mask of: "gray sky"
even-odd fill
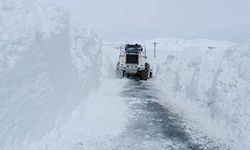
[[[160,37],[182,37],[190,39],[197,38],[203,38],[219,40],[228,40],[243,41],[250,38],[250,0],[54,0],[53,2],[61,6],[70,11],[73,18],[85,26],[94,30],[104,39],[109,40],[124,40],[130,38],[139,38],[144,39]]]

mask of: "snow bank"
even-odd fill
[[[81,101],[78,105],[73,111],[72,115],[65,124],[55,127],[52,131],[47,133],[39,142],[29,143],[31,142],[24,142],[18,150],[25,150],[29,149],[42,150],[71,150],[76,149],[99,150],[116,149],[117,146],[115,140],[123,133],[126,128],[128,112],[128,107],[125,98],[120,95],[122,91],[124,86],[127,84],[127,80],[121,80],[115,78],[115,63],[110,57],[119,55],[119,51],[117,51],[112,47],[106,45],[102,47],[102,54],[96,53],[94,55],[102,55],[101,65],[99,64],[100,67],[93,68],[87,71],[81,68],[88,67],[84,66],[90,62],[83,60],[94,59],[98,57],[87,57],[83,56],[74,58],[79,66],[80,75],[86,76],[85,73],[95,71],[89,75],[97,75],[96,71],[98,72],[99,80],[98,88],[94,88],[94,90],[86,100],[87,101]],[[88,83],[91,83],[91,78],[88,78]],[[93,85],[89,84],[87,85],[90,87]],[[80,55],[76,53],[76,57]]]
[[[128,107],[127,109],[126,101],[119,94],[124,85],[127,81],[116,80],[112,79],[106,79],[102,83],[97,90],[88,97],[87,101],[79,104],[73,112],[72,116],[66,124],[55,128],[50,132],[44,136],[42,140],[36,143],[32,143],[24,144],[18,149],[21,150],[33,149],[38,150],[76,150],[80,149],[95,150],[101,150],[116,149],[116,144],[115,139],[119,138],[121,133],[123,133],[126,128]]]
[[[209,128],[209,120],[212,120],[216,126],[211,129],[207,129],[208,132],[213,130],[218,131],[223,128],[224,136],[229,136],[228,140],[233,140],[233,145],[239,149],[249,149],[250,147],[249,141],[250,129],[249,122],[250,124],[250,71],[249,67],[250,61],[250,46],[249,42],[242,45],[234,45],[233,43],[223,46],[219,46],[214,49],[210,49],[206,47],[202,47],[196,46],[188,47],[178,53],[168,53],[162,61],[163,63],[159,66],[156,78],[156,83],[164,92],[168,99],[165,101],[171,101],[182,108],[189,109],[193,114],[197,116],[201,115],[206,118],[203,124],[205,128]],[[210,46],[209,42],[207,45]],[[198,112],[202,114],[197,114]]]
[[[1,0],[0,5],[0,121],[0,149],[20,149],[20,146],[23,142],[27,146],[40,140],[53,129],[62,125],[69,117],[77,106],[85,101],[87,96],[92,91],[98,86],[101,62],[101,42],[94,33],[72,24],[68,13],[57,7],[45,5],[42,1],[26,0]]]

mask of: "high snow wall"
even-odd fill
[[[42,1],[28,0],[1,0],[0,5],[0,121],[0,149],[11,149],[23,141],[36,141],[41,139],[47,132],[63,123],[72,112],[76,106],[84,101],[89,93],[98,86],[101,60],[101,43],[98,37],[92,32],[78,26],[72,24],[68,13],[57,7],[45,5]]]
[[[237,145],[237,149],[249,149],[250,147],[249,141],[250,129],[249,125],[250,121],[250,70],[249,66],[250,62],[250,43],[248,42],[241,45],[227,44],[229,45],[215,48],[200,47],[194,44],[194,46],[185,48],[185,50],[170,54],[164,59],[162,64],[157,69],[156,81],[167,96],[168,100],[174,101],[180,103],[188,104],[195,107],[205,114],[208,118],[213,120],[218,126],[226,129],[227,133],[234,141]],[[194,107],[190,107],[191,110]]]

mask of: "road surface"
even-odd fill
[[[126,98],[129,109],[129,119],[128,124],[124,133],[120,136],[114,149],[115,150],[180,150],[201,150],[206,149],[210,150],[221,149],[226,149],[213,143],[215,142],[204,135],[200,140],[195,142],[186,131],[186,126],[184,121],[182,121],[182,118],[167,108],[161,105],[157,96],[159,92],[156,88],[152,86],[150,82],[144,82],[142,81],[130,80],[121,95]],[[196,134],[195,132],[192,134]]]

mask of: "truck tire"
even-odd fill
[[[149,78],[153,78],[153,74],[151,70],[150,73]]]
[[[141,80],[148,80],[149,76],[150,69],[150,65],[147,63],[145,63],[145,71],[144,69],[141,73]]]
[[[122,78],[124,78],[126,74],[125,75],[125,71],[122,71]]]

